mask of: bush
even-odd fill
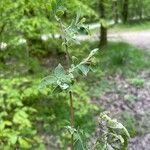
[[[53,141],[49,141],[45,143],[46,134],[50,137],[52,136],[58,139],[59,147],[63,147],[69,143],[65,143],[67,137],[64,130],[64,126],[68,125],[69,109],[69,99],[66,100],[66,94],[50,95],[50,90],[42,91],[40,92],[37,87],[38,83],[39,83],[39,79],[34,77],[34,81],[32,79],[33,77],[24,77],[20,78],[16,77],[12,79],[1,79],[0,82],[0,115],[1,113],[0,120],[0,142],[1,148],[5,148],[5,147],[9,149],[10,147],[23,149],[36,148],[41,147],[42,143],[50,145],[55,145]],[[98,108],[89,101],[88,92],[85,84],[81,83],[75,87],[74,91],[75,99],[75,111],[77,111],[75,118],[76,122],[76,127],[79,127],[84,130],[87,134],[91,134],[95,126],[93,119],[94,114],[98,112]],[[88,123],[87,120],[91,120]]]

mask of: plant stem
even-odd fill
[[[62,37],[64,41],[64,48],[66,55],[67,64],[68,70],[70,68],[71,64],[71,59],[70,55],[68,51],[68,47],[67,42],[65,36],[65,30],[62,22],[60,18],[59,20],[60,26],[61,27],[61,31],[63,35],[62,36],[64,37]],[[70,106],[70,125],[73,129],[74,127],[74,115],[73,100],[73,96],[72,91],[69,91]],[[71,142],[70,149],[73,150],[74,148],[74,144],[73,146],[74,140],[73,134],[71,134]]]
[[[64,50],[66,54],[67,65],[68,67],[69,68],[71,64],[71,59],[70,55],[68,51],[67,41],[65,37],[65,31],[64,26],[61,20],[61,19],[58,20],[59,22],[62,34],[62,36],[64,43]]]
[[[73,96],[71,91],[69,91],[70,103],[70,124],[73,129],[74,126],[74,115],[73,102]],[[73,142],[74,144],[73,137],[73,133],[71,136],[71,150],[73,150]]]

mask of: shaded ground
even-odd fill
[[[95,99],[94,102],[101,106],[103,106],[108,110],[112,113],[111,114],[119,119],[123,112],[127,112],[133,116],[135,118],[136,124],[133,128],[138,128],[138,132],[136,136],[130,140],[130,142],[128,150],[150,150],[150,68],[147,68],[147,70],[142,72],[138,75],[137,76],[138,79],[142,79],[144,84],[139,86],[135,84],[131,84],[131,83],[130,79],[126,79],[120,76],[112,77],[111,77],[107,80],[112,81],[116,84],[114,89],[106,92],[100,99]],[[143,31],[139,32],[123,32],[109,33],[109,39],[115,41],[125,41],[133,45],[146,50],[150,52],[150,31]],[[99,36],[95,35],[94,34],[93,39],[93,40],[97,40]]]
[[[137,78],[137,79],[142,80],[143,83],[139,85],[131,82],[131,79],[126,79],[120,76],[112,77],[108,78],[109,82],[111,82],[115,84],[113,89],[108,90],[104,95],[99,98],[101,99],[93,99],[94,102],[99,106],[104,106],[105,109],[111,112],[111,115],[118,119],[122,122],[126,121],[126,125],[129,125],[129,129],[130,127],[131,129],[132,134],[136,134],[137,135],[133,138],[131,138],[128,150],[150,150],[150,69],[147,71],[143,71]],[[99,130],[98,127],[95,133],[94,132],[93,138],[91,142],[94,144],[96,139],[97,134]],[[124,121],[123,121],[121,116],[126,113],[127,114],[128,114],[124,120]],[[130,120],[131,115],[134,120],[135,118],[134,122]],[[136,130],[136,133],[134,133],[134,130]]]
[[[136,128],[139,133],[138,134],[143,136],[136,136],[135,138],[131,139],[131,142],[129,146],[129,150],[149,150],[150,148],[150,140],[150,136],[148,135],[150,132],[150,105],[150,72],[148,71],[143,73],[137,78],[141,78],[145,80],[143,86],[139,87],[136,85],[131,85],[130,80],[125,79],[118,77],[110,79],[116,82],[116,88],[112,91],[105,93],[105,95],[101,97],[101,98],[100,102],[104,103],[99,105],[103,105],[115,116],[121,116],[123,112],[127,112],[127,113],[135,118],[136,122],[132,123],[136,123],[130,127]],[[128,124],[130,120],[126,120]],[[124,119],[128,119],[130,118],[126,118]]]

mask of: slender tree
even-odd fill
[[[129,3],[129,0],[123,0],[123,4],[122,13],[122,19],[123,23],[127,23],[128,19],[128,9],[129,5],[128,7]]]
[[[118,22],[119,17],[118,10],[118,1],[117,0],[113,0],[113,6],[114,20],[115,24],[119,23]]]
[[[101,18],[100,31],[100,46],[104,46],[107,45],[107,28],[106,23],[104,23],[106,18],[105,11],[105,6],[104,1],[106,0],[100,0],[99,4],[100,18],[101,16],[100,20]]]

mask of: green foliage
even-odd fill
[[[115,32],[116,31],[142,31],[149,30],[150,26],[150,21],[144,21],[144,19],[141,23],[141,21],[136,21],[130,22],[126,24],[122,24],[122,23],[116,25],[111,28],[110,29],[110,30]]]
[[[150,64],[149,59],[150,55],[146,52],[138,48],[132,46],[126,43],[122,42],[110,42],[106,47],[102,49],[100,53],[97,53],[96,62],[97,65],[94,68],[95,72],[93,77],[92,74],[88,74],[91,76],[87,79],[90,80],[90,78],[92,78],[99,80],[107,75],[113,75],[118,73],[123,75],[124,76],[132,77],[136,76],[136,73],[144,69],[148,68]],[[85,41],[80,44],[82,44],[81,48],[78,47],[74,45],[72,46],[71,53],[77,57],[79,59],[80,59],[85,55],[90,52],[90,49],[92,49],[96,46],[98,46],[99,42],[93,42]],[[72,51],[75,49],[76,49],[76,51]]]
[[[41,82],[40,88],[43,88],[47,86],[48,85],[54,85],[54,91],[58,91],[58,89],[61,93],[62,90],[66,90],[71,86],[68,84],[71,84],[73,76],[71,75],[73,74],[69,74],[67,75],[62,65],[60,64],[55,68],[54,73],[52,76],[49,76],[43,79]]]
[[[142,88],[144,86],[145,80],[143,79],[138,78],[134,78],[132,79],[128,79],[128,82],[132,85],[138,88]]]
[[[76,65],[72,64],[72,66],[73,67],[69,68],[68,72],[66,72],[61,64],[60,64],[55,68],[54,72],[55,73],[50,76],[45,77],[41,82],[39,88],[43,89],[44,88],[49,85],[52,85],[54,89],[54,92],[58,91],[60,92],[64,90],[70,89],[73,84],[75,80],[75,75],[73,75],[77,72],[81,71],[82,75],[85,75],[86,76],[90,69],[90,65],[91,63],[90,61],[93,56],[97,51],[99,49],[95,49],[93,50],[92,50],[88,57],[83,60],[83,61]]]
[[[11,80],[7,79],[1,79],[0,82],[0,131],[1,129],[0,136],[0,149],[7,149],[14,148],[14,149],[18,148],[27,149],[37,147],[42,142],[40,138],[38,137],[36,129],[35,129],[31,120],[30,115],[36,114],[37,111],[32,107],[28,106],[25,106],[23,102],[24,92],[25,85],[31,84],[30,83],[27,79],[23,78],[22,80],[16,78]]]
[[[81,75],[85,75],[85,77],[90,70],[90,66],[92,62],[91,60],[98,50],[99,49],[96,49],[92,50],[88,56],[79,63],[77,64],[71,64],[72,61],[70,57],[70,53],[68,51],[68,47],[75,41],[75,37],[80,31],[87,33],[86,28],[83,24],[85,21],[85,19],[84,18],[80,20],[80,15],[78,12],[76,19],[72,21],[71,25],[68,27],[66,27],[62,22],[62,18],[61,20],[62,15],[66,12],[63,11],[67,10],[65,8],[61,6],[61,0],[57,1],[52,1],[52,9],[56,19],[58,22],[60,26],[62,34],[63,41],[62,45],[64,45],[64,50],[66,54],[67,58],[67,62],[68,66],[67,70],[65,71],[64,67],[60,64],[56,67],[53,74],[43,79],[40,84],[40,88],[42,88],[42,89],[50,85],[52,86],[54,90],[52,91],[56,92],[60,92],[64,90],[69,90],[70,100],[70,128],[68,127],[69,130],[71,135],[71,149],[73,150],[75,145],[77,149],[85,150],[80,136],[78,133],[78,131],[73,128],[74,126],[74,104],[73,106],[74,100],[72,95],[72,91],[73,91],[71,88],[74,83],[78,77],[77,72],[81,71]],[[75,144],[74,145],[73,141],[76,140]],[[75,140],[73,137],[75,134]]]
[[[34,76],[29,77],[23,77],[19,78],[15,77],[14,79],[1,79],[0,82],[0,131],[1,129],[0,138],[0,142],[2,147],[8,147],[9,150],[10,147],[23,149],[23,147],[29,147],[32,149],[43,147],[44,142],[43,137],[44,139],[48,136],[44,134],[47,134],[50,136],[56,137],[60,144],[58,146],[64,149],[68,145],[67,138],[64,134],[63,127],[68,124],[69,108],[69,100],[65,98],[68,96],[64,93],[57,95],[49,95],[50,89],[45,89],[40,92],[37,88],[40,79]],[[95,105],[91,104],[90,100],[88,96],[87,86],[83,83],[79,83],[73,87],[74,95],[74,107],[77,112],[76,115],[76,122],[75,127],[80,127],[80,129],[84,129],[85,132],[90,135],[93,130],[95,126],[93,119],[94,114],[98,114],[98,109]],[[49,140],[48,145],[51,146],[57,146]],[[91,120],[91,122],[86,122],[87,120]]]
[[[128,145],[128,141],[130,137],[130,136],[126,128],[120,123],[115,119],[111,119],[106,113],[102,113],[100,117],[100,136],[97,140],[95,147],[95,149],[100,149],[105,150],[110,148],[110,147],[115,150],[127,150]]]
[[[84,133],[80,131],[82,130],[75,130],[77,129],[70,127],[72,126],[67,126],[66,128],[68,132],[72,135],[74,135],[74,149],[77,150],[86,150],[85,145],[82,139],[80,134],[82,134]]]
[[[101,66],[104,71],[108,71],[108,73],[112,73],[117,72],[122,73],[125,75],[132,75],[147,66],[148,66],[149,62],[148,63],[149,56],[148,54],[148,58],[141,50],[131,46],[125,43],[110,43],[106,49],[105,48],[102,54],[101,53],[101,58],[100,62]],[[106,69],[109,68],[108,70]]]

